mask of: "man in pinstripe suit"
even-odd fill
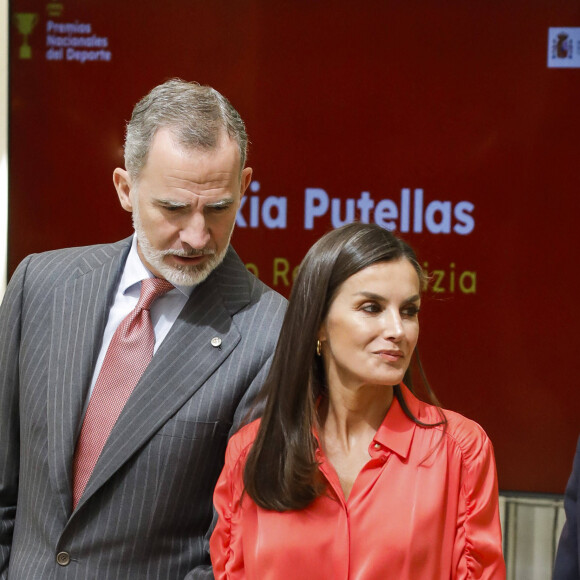
[[[285,300],[249,274],[229,243],[241,198],[252,177],[245,164],[247,138],[241,118],[225,98],[210,88],[173,79],[157,87],[134,108],[125,143],[125,169],[115,169],[114,182],[123,208],[132,213],[136,236],[116,243],[48,252],[27,257],[13,275],[0,311],[0,579],[55,579],[212,578],[205,539],[212,522],[212,490],[221,469],[227,437],[239,426],[264,378],[285,309]],[[153,276],[168,280],[176,287],[154,302],[150,312],[155,335],[155,354],[135,387],[112,430],[76,508],[72,507],[73,455],[86,408],[114,330],[137,302],[142,279]]]

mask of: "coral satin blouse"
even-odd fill
[[[321,471],[328,483],[327,492],[303,510],[280,513],[259,508],[243,490],[243,469],[246,456],[258,430],[258,421],[243,428],[229,441],[224,468],[215,489],[214,501],[219,519],[210,541],[210,552],[216,580],[374,580],[505,579],[505,567],[502,555],[496,471],[491,442],[480,426],[456,413],[445,411],[449,424],[444,434],[443,427],[423,428],[407,418],[395,397],[369,448],[370,459],[360,472],[346,502],[335,470],[318,449]],[[434,423],[440,419],[437,409],[416,399],[407,388],[402,387],[405,400],[413,413],[421,422]]]

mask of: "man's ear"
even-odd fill
[[[131,179],[127,171],[121,168],[116,168],[113,173],[113,180],[121,205],[126,211],[131,212],[133,211],[133,207],[131,197]]]
[[[247,167],[242,170],[241,177],[240,199],[242,198],[251,182],[253,170],[249,167]]]

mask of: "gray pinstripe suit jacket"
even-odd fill
[[[285,300],[248,273],[231,247],[222,265],[197,287],[137,385],[112,432],[75,512],[71,513],[71,464],[83,406],[112,298],[130,246],[130,239],[115,244],[60,250],[27,257],[15,272],[0,310],[0,578],[36,580],[55,579],[172,579],[211,577],[205,535],[212,521],[212,490],[221,469],[227,438],[238,426],[265,377],[285,308]],[[55,555],[66,551],[71,557],[67,566],[58,565]],[[222,338],[221,349],[210,346],[214,336]]]

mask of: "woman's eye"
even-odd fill
[[[362,310],[369,313],[376,313],[380,311],[380,306],[375,303],[366,303],[362,305],[361,310]]]
[[[420,308],[417,306],[413,305],[405,308],[402,311],[403,315],[409,317],[415,317],[419,314]]]

